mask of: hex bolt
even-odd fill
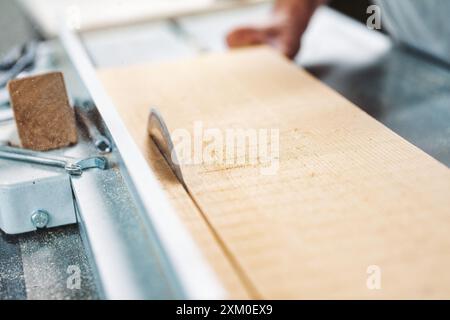
[[[50,216],[48,212],[44,210],[40,209],[38,209],[31,214],[31,221],[36,228],[39,229],[45,228],[48,224],[50,219]]]

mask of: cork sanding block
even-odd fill
[[[74,111],[70,107],[62,72],[53,72],[45,74],[13,80],[8,83],[8,89],[10,94],[11,102],[22,147],[40,151],[55,149],[77,143],[77,134]]]

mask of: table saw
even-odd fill
[[[0,176],[10,185],[26,188],[51,181],[51,187],[38,188],[43,194],[33,191],[35,198],[26,199],[32,204],[53,196],[52,187],[67,191],[68,199],[57,197],[67,208],[62,211],[68,216],[58,227],[20,235],[8,235],[2,232],[0,240],[0,296],[5,299],[26,298],[32,299],[101,298],[117,299],[126,298],[228,298],[226,289],[167,200],[166,196],[115,112],[110,107],[113,102],[98,80],[96,69],[148,62],[170,61],[193,57],[206,52],[222,52],[226,50],[222,39],[231,26],[266,15],[270,5],[264,4],[152,21],[86,31],[60,30],[60,38],[38,43],[35,71],[63,70],[73,103],[78,103],[89,123],[78,122],[81,141],[75,147],[54,153],[59,156],[82,158],[102,153],[108,160],[107,170],[88,170],[67,183],[66,175],[52,169],[1,159]],[[305,37],[302,51],[296,62],[391,129],[447,166],[450,164],[449,131],[450,69],[445,64],[422,55],[403,46],[392,43],[386,35],[369,30],[362,25],[328,8],[322,8],[315,16]],[[110,143],[111,151],[99,150],[89,130],[95,130]],[[0,123],[0,140],[8,140],[14,130],[11,122]],[[74,289],[66,284],[77,269],[81,275],[81,289]],[[18,233],[31,231],[18,221]],[[236,288],[236,297],[246,297],[247,293]],[[60,210],[65,206],[57,202],[53,205]],[[2,209],[2,220],[9,219]]]

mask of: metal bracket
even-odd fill
[[[43,228],[49,228],[63,225],[72,224],[77,222],[70,176],[66,174],[59,174],[43,178],[33,179],[26,179],[0,183],[0,229],[9,234],[19,234]]]
[[[19,160],[22,164],[17,169],[21,171],[14,173],[10,170],[0,168],[0,173],[4,178],[0,183],[0,229],[9,234],[18,234],[48,227],[54,227],[69,224],[76,223],[75,207],[71,180],[71,176],[80,176],[84,170],[91,168],[106,169],[107,163],[106,158],[97,156],[79,159],[50,155],[46,153],[0,145],[0,159],[6,159],[11,165]],[[65,169],[67,174],[63,174],[50,170],[54,167]],[[40,165],[43,169],[30,166],[24,166],[23,163]]]

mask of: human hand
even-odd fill
[[[317,7],[327,1],[325,0],[278,0],[275,5],[274,10],[268,21],[259,25],[247,26],[243,26],[236,29],[229,33],[226,38],[228,46],[232,48],[255,45],[267,44],[273,47],[286,56],[293,59],[299,50],[302,35],[306,29],[310,19]]]

